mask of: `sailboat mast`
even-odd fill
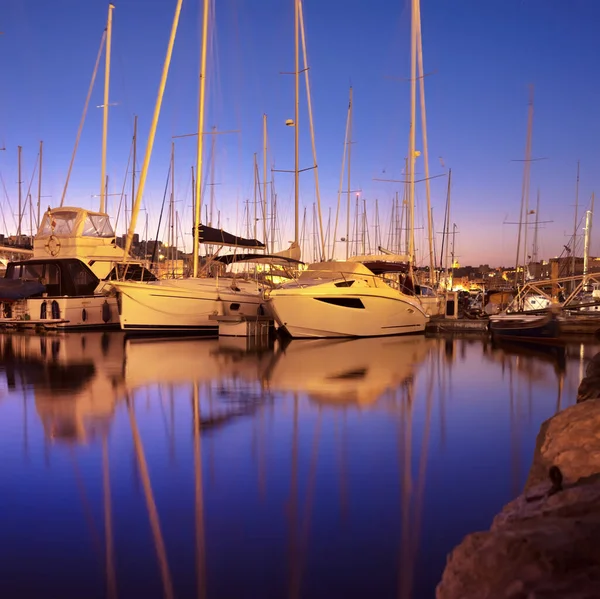
[[[452,241],[451,265],[450,276],[450,280],[453,280],[453,273],[455,261],[455,243],[456,227],[457,227],[456,223],[453,224]]]
[[[263,199],[263,242],[265,245],[265,254],[268,250],[267,227],[267,149],[267,115],[263,113]]]
[[[423,55],[422,48],[422,37],[420,7],[420,1],[417,0],[416,4],[417,12],[417,47],[418,69],[420,96],[421,124],[423,147],[424,166],[428,220],[429,245],[430,267],[430,284],[433,285],[435,268],[434,259],[434,237],[433,222],[431,202],[429,169],[427,132],[426,121],[426,106],[425,101]]]
[[[532,252],[532,262],[537,262],[538,256],[538,240],[539,218],[540,194],[539,187],[537,191],[536,209],[534,233]]]
[[[124,250],[124,257],[127,258],[130,250],[140,209],[155,136],[166,83],[181,10],[183,0],[177,0],[167,51],[162,73],[152,121],[150,129],[138,187],[136,193],[136,197]]]
[[[253,167],[254,179],[254,194],[253,198],[254,210],[254,220],[253,235],[254,239],[257,239],[257,222],[258,218],[257,209],[257,199],[258,177],[257,155],[258,154],[254,153],[254,163]]]
[[[321,260],[325,260],[325,243],[322,214],[318,168],[314,130],[309,74],[305,33],[303,13],[302,0],[298,0],[298,14],[303,53],[303,59],[307,100],[307,105],[311,139],[311,145],[313,157],[313,163],[318,216],[318,226],[320,238],[320,250]]]
[[[575,202],[574,229],[573,235],[572,252],[572,260],[571,275],[575,277],[576,253],[577,227],[578,215],[578,199],[579,191],[580,169],[580,163],[578,160],[577,165],[577,177],[576,181]]]
[[[173,269],[174,259],[173,253],[174,253],[173,247],[175,244],[175,232],[174,228],[175,224],[175,212],[174,208],[175,198],[175,169],[175,144],[172,140],[171,147],[171,197],[169,217],[170,225],[170,237],[169,242],[171,258],[171,270]]]
[[[408,161],[409,159],[409,212],[410,218],[409,247],[409,257],[410,261],[409,266],[411,276],[412,275],[415,259],[414,221],[415,211],[415,164],[416,154],[415,150],[416,122],[416,58],[417,34],[417,18],[419,11],[418,4],[419,0],[411,0],[412,4],[411,17],[411,54],[410,77],[410,120]]]
[[[90,100],[94,86],[102,54],[106,40],[106,29],[105,29],[102,36],[100,46],[97,55],[93,72],[85,102],[77,133],[74,147],[67,173],[61,197],[60,206],[63,206],[67,191],[70,178],[82,131]]]
[[[533,105],[534,91],[533,84],[530,88],[528,115],[527,135],[522,186],[522,192],[518,234],[515,270],[515,285],[518,284],[519,277],[518,272],[520,257],[521,240],[523,221],[523,217],[528,211],[529,183],[529,177],[531,158],[532,127],[533,123]]]
[[[210,162],[210,206],[208,220],[208,226],[213,227],[213,221],[215,197],[215,171],[216,149],[216,139],[217,137],[216,124],[212,128]]]
[[[135,191],[136,165],[137,143],[137,122],[138,118],[136,114],[134,117],[133,144],[133,153],[132,182],[132,210],[133,208],[133,204],[135,201]]]
[[[104,91],[103,114],[102,145],[101,174],[100,208],[100,212],[106,212],[106,193],[105,189],[106,167],[107,138],[108,128],[109,89],[110,79],[111,37],[112,39],[112,12],[115,7],[113,4],[109,4],[108,10],[107,29],[105,59],[105,72]]]
[[[347,127],[347,158],[348,162],[347,169],[347,220],[346,243],[346,259],[349,259],[349,248],[350,226],[351,194],[351,150],[352,128],[352,110],[353,88],[350,86],[349,95],[349,103]]]
[[[21,240],[22,218],[22,191],[21,170],[21,166],[22,146],[18,146],[18,216],[17,225],[17,244],[20,244]]]
[[[40,223],[41,213],[41,201],[42,179],[43,152],[43,141],[40,141],[39,158],[38,186],[37,214],[37,226],[39,227]]]
[[[592,224],[595,196],[593,191],[591,198],[591,202],[590,209],[586,213],[586,222],[584,244],[584,256],[583,273],[584,277],[588,274],[589,256],[589,249],[591,237]]]
[[[294,0],[294,26],[295,48],[295,66],[294,70],[295,88],[294,132],[294,151],[295,155],[294,162],[294,180],[295,220],[294,243],[298,245],[299,235],[299,0]]]
[[[197,152],[196,179],[196,193],[193,244],[193,276],[198,277],[199,257],[199,238],[201,218],[201,211],[202,203],[201,190],[203,174],[202,170],[204,129],[205,105],[206,70],[208,35],[209,7],[211,0],[204,0],[203,7],[202,36],[201,61],[200,70],[200,81],[198,113]]]
[[[449,245],[450,229],[451,189],[452,170],[449,169],[448,179],[447,202],[447,211],[445,221],[446,222],[445,237],[446,253],[444,262],[445,264],[445,270],[446,288],[447,288],[449,268],[448,265]]]

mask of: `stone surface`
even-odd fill
[[[579,386],[577,396],[577,403],[579,403],[587,400],[600,398],[600,352],[593,356],[587,365],[586,370],[586,375],[582,380]]]
[[[600,598],[600,400],[592,400],[567,409],[544,423],[538,436],[533,464],[524,493],[508,504],[494,520],[489,531],[470,534],[449,555],[445,571],[436,593],[437,599],[585,599]],[[565,481],[563,490],[548,496],[551,486],[548,473],[550,465],[558,465]]]
[[[591,400],[570,407],[543,423],[537,437],[533,463],[525,486],[525,490],[547,479],[550,466],[555,465],[560,468],[566,483],[573,482],[580,478],[600,473],[600,400]]]

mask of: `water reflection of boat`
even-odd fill
[[[503,339],[493,339],[491,346],[492,350],[500,350],[506,355],[511,355],[522,356],[535,361],[539,361],[549,363],[553,365],[557,373],[564,373],[566,369],[566,349],[564,345],[558,344],[541,343],[539,344],[534,342],[523,345],[511,340]]]
[[[33,389],[35,405],[47,438],[85,443],[97,437],[98,432],[110,424],[118,398],[122,393],[123,338],[121,334],[110,334],[106,332],[91,332],[79,334],[34,336],[28,333],[0,335],[0,358],[9,386],[15,385],[18,379],[21,387]]]
[[[125,342],[125,381],[127,388],[131,390],[153,384],[187,384],[191,382],[205,382],[218,381],[224,378],[245,380],[251,382],[263,380],[273,358],[273,347],[261,345],[249,348],[236,339],[165,338],[148,341],[141,339],[130,339]]]
[[[386,390],[397,387],[413,375],[417,366],[425,359],[434,342],[426,337],[371,338],[348,340],[318,340],[292,341],[286,349],[280,352],[269,380],[270,388],[275,391],[302,392],[319,402],[351,404],[366,406],[373,404]]]

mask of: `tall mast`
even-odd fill
[[[257,155],[255,152],[253,156],[254,158],[254,163],[253,167],[254,175],[254,194],[253,198],[254,210],[254,222],[253,233],[254,239],[257,239],[257,222],[258,218],[257,205],[257,198],[258,176]]]
[[[124,257],[127,258],[130,250],[140,209],[151,156],[165,88],[180,15],[183,0],[177,0],[168,46],[162,73],[152,121],[150,129],[144,158],[131,219],[124,250]]]
[[[101,173],[100,211],[105,213],[106,207],[106,193],[105,189],[106,167],[107,138],[108,128],[109,89],[110,77],[111,38],[112,36],[112,12],[115,7],[113,4],[109,4],[108,12],[105,63],[104,99],[103,106],[102,150]]]
[[[37,214],[37,226],[39,227],[40,223],[41,213],[41,202],[42,180],[42,176],[43,154],[43,141],[40,141],[39,158],[38,186]]]
[[[453,273],[455,261],[455,243],[456,227],[457,227],[456,223],[453,224],[452,241],[452,247],[451,260],[452,258],[450,280],[454,279],[453,278]]]
[[[539,217],[540,195],[540,191],[538,187],[537,194],[535,218],[534,234],[532,252],[532,262],[537,262],[538,256],[538,239]]]
[[[586,213],[586,221],[584,243],[584,253],[583,274],[585,277],[588,273],[589,249],[591,229],[592,211],[588,210]]]
[[[274,184],[274,180],[272,176],[271,185],[271,241],[271,253],[275,253],[275,238],[277,210],[277,196],[275,192]]]
[[[591,237],[593,215],[595,198],[595,194],[592,192],[590,209],[586,213],[586,222],[584,244],[584,255],[583,274],[584,276],[588,274],[589,254],[589,249]]]
[[[532,136],[533,114],[533,108],[534,88],[531,84],[529,97],[528,120],[526,145],[522,187],[522,191],[517,247],[515,270],[515,285],[518,284],[519,277],[518,272],[522,231],[524,213],[526,214],[526,223],[528,219],[526,213],[528,212],[529,186],[529,177],[531,162],[531,148]]]
[[[22,146],[18,146],[18,201],[17,240],[17,244],[20,244],[21,240],[22,218],[22,192],[21,169],[21,164]]]
[[[298,13],[303,53],[303,57],[305,80],[307,99],[307,106],[311,137],[311,145],[313,157],[313,164],[315,180],[315,187],[317,203],[318,217],[318,224],[320,239],[320,250],[321,260],[325,260],[325,243],[323,225],[318,168],[315,139],[309,76],[309,72],[304,24],[303,13],[302,0],[298,0]]]
[[[340,176],[338,191],[336,215],[332,241],[331,259],[334,258],[339,216],[343,186],[344,172],[346,160],[346,152],[347,150],[349,130],[351,114],[351,87],[350,90],[350,100],[348,106],[346,128]],[[349,218],[349,210],[347,210],[346,244],[346,260],[348,257]]]
[[[133,151],[132,184],[132,211],[135,200],[136,166],[137,142],[137,122],[138,118],[137,115],[134,115],[133,145]]]
[[[169,242],[171,258],[171,270],[173,270],[173,262],[174,258],[173,254],[174,252],[173,247],[175,244],[175,232],[174,228],[175,224],[175,212],[174,208],[175,198],[175,170],[174,172],[175,164],[175,144],[173,140],[171,143],[171,197],[169,217],[170,223],[170,237]]]
[[[294,173],[294,187],[295,209],[295,223],[294,242],[298,245],[299,235],[299,0],[294,0],[294,26],[295,48],[295,66],[294,70],[295,88],[294,136],[295,151]]]
[[[352,123],[353,89],[350,85],[349,96],[349,102],[347,122],[347,161],[348,159],[347,168],[347,220],[346,243],[346,259],[349,259],[349,246],[350,230],[351,190],[351,151],[352,129]]]
[[[576,181],[575,202],[574,230],[573,234],[572,253],[572,265],[571,272],[572,276],[575,276],[576,252],[576,248],[578,216],[578,197],[579,191],[580,169],[580,163],[578,160],[577,165],[577,177]]]
[[[267,115],[263,113],[263,198],[262,196],[263,204],[263,241],[265,244],[265,254],[268,250],[267,227],[267,150]]]
[[[449,242],[450,219],[451,197],[451,177],[452,171],[453,170],[449,169],[448,180],[446,216],[445,220],[446,224],[445,235],[446,253],[444,262],[445,266],[445,270],[446,288],[448,281],[448,274],[449,270],[448,266]]]
[[[416,6],[417,10],[417,42],[419,78],[420,93],[421,125],[423,145],[423,150],[425,177],[426,196],[428,219],[429,244],[430,266],[430,284],[433,285],[433,280],[435,267],[434,260],[434,237],[433,222],[431,202],[429,173],[428,150],[426,119],[425,90],[424,89],[424,73],[422,47],[422,38],[420,8],[420,2],[417,0]]]
[[[84,106],[77,133],[74,147],[61,196],[60,206],[63,207],[73,166],[86,115],[96,78],[97,73],[99,66],[106,39],[106,28],[103,32],[100,45],[96,59],[94,68]]]
[[[199,231],[201,220],[202,197],[201,193],[203,174],[202,170],[203,152],[204,128],[205,104],[206,72],[206,67],[208,36],[209,6],[211,0],[204,0],[203,7],[202,36],[201,61],[200,70],[200,81],[198,113],[197,153],[196,176],[196,192],[193,246],[193,276],[198,277],[199,255]]]
[[[216,125],[213,125],[212,130],[211,142],[210,165],[210,204],[208,222],[208,226],[213,226],[214,203],[215,175],[215,162],[216,140],[217,135],[216,132]]]
[[[409,162],[409,212],[410,217],[409,246],[409,267],[411,276],[413,271],[415,258],[414,237],[414,224],[415,180],[415,156],[416,94],[416,57],[417,35],[417,18],[419,11],[418,4],[419,0],[411,0],[412,5],[411,16],[411,54],[410,77],[410,119],[408,160]]]

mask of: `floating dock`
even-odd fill
[[[486,319],[466,319],[444,318],[436,318],[430,320],[426,326],[425,333],[443,333],[454,332],[487,334],[489,331],[489,321]]]
[[[216,315],[208,317],[218,323],[218,336],[235,337],[268,338],[271,330],[274,325],[274,320],[266,316],[223,315]]]

